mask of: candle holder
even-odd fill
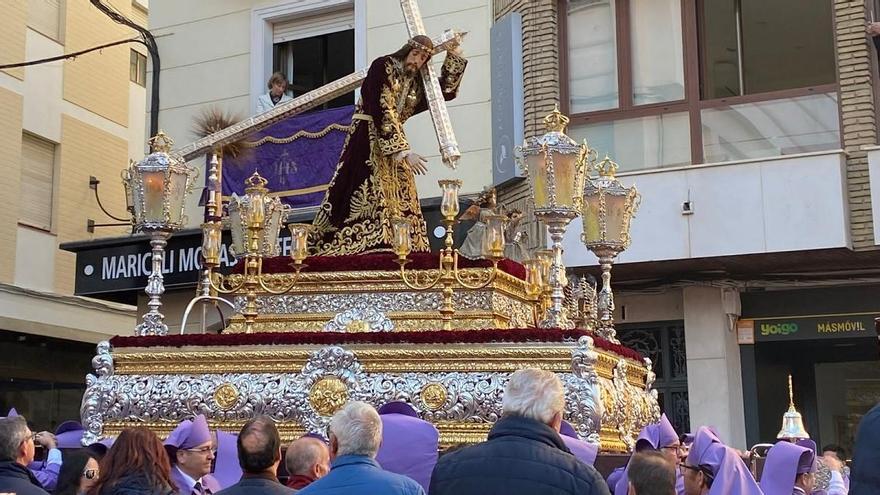
[[[503,219],[500,215],[490,215],[484,247],[485,253],[493,264],[491,272],[486,276],[464,274],[458,267],[459,253],[454,247],[454,227],[459,210],[458,192],[461,186],[461,180],[439,180],[441,190],[441,213],[446,234],[443,248],[440,253],[438,271],[433,274],[426,270],[405,270],[411,250],[412,223],[408,220],[399,217],[392,219],[392,247],[397,256],[396,260],[400,267],[401,278],[405,285],[411,289],[421,291],[431,290],[439,285],[441,288],[442,300],[440,312],[444,330],[452,330],[452,321],[455,311],[453,301],[454,289],[456,285],[469,290],[478,290],[486,287],[494,281],[496,277],[498,263],[503,257],[504,238]]]
[[[245,320],[245,333],[251,333],[259,313],[256,302],[258,291],[276,295],[287,293],[295,287],[298,282],[302,269],[306,266],[303,262],[307,256],[307,237],[311,226],[303,224],[287,225],[292,235],[290,256],[294,273],[293,278],[285,281],[267,281],[262,272],[263,258],[278,256],[278,238],[282,222],[289,210],[278,198],[268,197],[267,181],[256,172],[245,181],[246,187],[244,196],[232,196],[228,209],[233,243],[231,249],[233,255],[245,265],[239,282],[231,283],[228,277],[215,272],[217,265],[215,261],[219,258],[219,224],[207,223],[203,225],[203,255],[207,276],[204,281],[211,292],[226,294],[243,293],[246,301],[241,313]],[[193,306],[192,300],[186,311]]]

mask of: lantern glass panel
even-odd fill
[[[554,180],[556,195],[556,204],[553,206],[561,206],[574,207],[574,194],[579,194],[583,191],[576,191],[576,167],[577,155],[573,153],[567,153],[551,152],[551,156],[554,164]]]
[[[278,245],[278,239],[282,221],[282,209],[280,201],[273,198],[271,199],[267,198],[267,202],[265,206],[267,211],[264,234],[265,243],[263,256],[277,256],[279,252]]]
[[[184,204],[186,192],[187,173],[175,171],[170,173],[170,179],[168,201],[169,222],[173,224],[180,224],[182,220]]]
[[[584,195],[584,200],[582,213],[583,231],[583,242],[588,243],[595,243],[601,241],[602,233],[600,229],[599,206],[599,194]]]
[[[616,242],[621,242],[623,237],[624,224],[626,209],[627,197],[623,195],[606,195],[606,218],[607,237],[609,241]]]
[[[143,221],[149,223],[157,223],[164,222],[164,206],[165,200],[164,196],[165,184],[165,170],[141,170],[143,184],[144,204]]]
[[[541,209],[550,207],[549,202],[548,182],[546,166],[546,157],[544,152],[540,152],[532,155],[527,155],[525,158],[529,179],[532,185],[534,199],[536,208]]]
[[[243,257],[246,253],[246,238],[247,240],[246,224],[243,218],[243,213],[241,207],[242,198],[233,198],[228,207],[228,214],[230,222],[230,228],[232,239],[232,250],[235,257],[238,258]]]

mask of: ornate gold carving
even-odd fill
[[[447,421],[439,421],[434,423],[440,435],[439,444],[441,449],[460,444],[471,444],[485,441],[492,424],[488,423],[471,423]],[[104,436],[117,436],[123,429],[138,426],[144,426],[155,432],[162,439],[166,438],[178,423],[162,422],[122,421],[124,422],[109,422],[104,424]],[[626,445],[620,441],[618,431],[603,427],[600,432],[601,452],[627,452]],[[276,423],[281,439],[285,444],[301,436],[307,432],[303,426],[296,423],[283,421]],[[208,419],[210,428],[236,433],[243,427],[245,420],[229,420],[219,421]]]
[[[363,320],[354,320],[345,327],[345,331],[349,333],[365,332],[369,332],[371,329],[370,324]]]
[[[354,352],[367,373],[393,372],[492,371],[503,372],[532,367],[562,372],[571,371],[571,350],[574,344],[561,344],[485,343],[477,347],[467,344],[428,345],[414,344],[398,344],[388,345],[362,344],[342,345]],[[148,348],[140,351],[127,351],[114,353],[115,373],[119,375],[143,374],[252,373],[289,372],[304,365],[310,352],[325,347],[318,345],[274,346],[269,350],[219,350],[215,347],[197,351]],[[631,375],[644,369],[629,365],[627,382],[643,389],[645,382]],[[610,380],[613,376],[611,368],[597,367],[599,376]],[[598,348],[599,360],[607,359],[617,361],[619,357]]]
[[[217,387],[213,395],[214,400],[220,410],[228,410],[235,406],[239,398],[239,391],[235,386],[229,383],[224,383]]]
[[[313,384],[309,392],[309,401],[314,410],[319,414],[323,416],[331,416],[338,410],[345,405],[348,400],[349,395],[347,386],[342,380],[334,376],[327,376],[319,380]]]
[[[420,398],[428,410],[433,411],[439,410],[445,404],[447,397],[447,389],[440,383],[433,382],[425,385],[420,392]]]

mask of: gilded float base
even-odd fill
[[[97,374],[88,376],[82,411],[86,443],[117,434],[127,426],[146,425],[164,437],[181,419],[204,413],[213,427],[236,433],[245,421],[260,413],[275,419],[286,442],[306,432],[325,434],[332,414],[350,400],[365,401],[379,407],[393,400],[410,404],[422,418],[438,426],[442,446],[482,441],[496,419],[502,415],[501,398],[509,376],[518,369],[534,367],[555,372],[564,385],[566,404],[565,417],[583,440],[599,444],[603,452],[622,452],[631,449],[639,429],[660,417],[655,392],[651,388],[654,378],[647,364],[596,346],[591,337],[551,342],[456,342],[323,345],[259,345],[260,336],[250,339],[255,345],[220,345],[226,336],[209,336],[211,345],[198,345],[200,335],[185,346],[127,346],[112,350],[108,342],[100,343],[93,364]]]

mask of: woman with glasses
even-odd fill
[[[100,463],[100,475],[97,481],[88,492],[89,495],[170,495],[174,493],[168,457],[160,440],[152,431],[144,427],[124,429]]]
[[[65,451],[63,455],[63,461],[59,475],[57,486],[54,495],[84,495],[96,483],[99,477],[99,463],[86,449]]]

